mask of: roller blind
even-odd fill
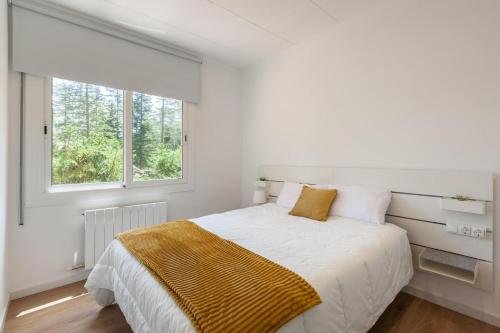
[[[11,11],[12,26],[11,33],[11,65],[13,70],[43,76],[55,77],[78,81],[184,100],[196,103],[200,98],[200,68],[201,60],[198,56],[126,30],[59,7],[38,1],[13,0]]]

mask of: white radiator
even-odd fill
[[[159,224],[167,221],[167,206],[166,202],[153,203],[91,210],[84,211],[85,229],[85,270],[92,269],[106,248],[118,233],[136,228]]]

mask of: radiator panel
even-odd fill
[[[85,229],[85,270],[92,269],[106,248],[118,233],[129,230],[142,227],[150,226],[166,222],[167,220],[167,206],[166,202],[158,202],[120,207],[112,207],[84,211]]]

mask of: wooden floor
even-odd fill
[[[53,333],[62,332],[66,333],[83,332],[131,332],[131,330],[117,305],[105,308],[98,306],[83,288],[83,282],[78,282],[70,285],[20,299],[12,301],[9,308],[5,325],[5,333],[42,332],[49,332]],[[370,331],[370,333],[386,332],[399,333],[429,333],[433,332],[446,333],[456,332],[489,333],[496,332],[500,333],[500,329],[401,292]]]

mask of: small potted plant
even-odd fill
[[[460,201],[466,201],[473,200],[469,197],[464,195],[458,194],[457,194],[454,196],[450,198],[452,199]]]

